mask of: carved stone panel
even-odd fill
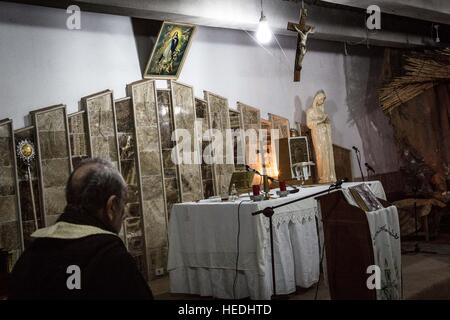
[[[82,98],[81,102],[83,107],[86,112],[88,141],[88,156],[93,157],[100,158],[111,161],[115,167],[120,169],[118,163],[119,159],[118,148],[118,143],[116,133],[116,117],[113,105],[113,95],[111,91],[108,90],[98,93]]]
[[[242,125],[241,123],[241,119],[239,111],[233,110],[234,109],[229,109],[230,123],[230,128],[233,129],[241,129]]]
[[[269,154],[272,153],[270,159],[272,162],[272,170],[271,175],[278,176],[279,147],[279,139],[284,139],[290,137],[290,125],[289,120],[283,117],[269,113],[269,120],[272,130],[278,130],[277,135],[278,133],[278,139],[275,138],[268,140],[269,144]],[[269,136],[272,132],[267,132]]]
[[[123,227],[125,242],[128,250],[135,260],[141,272],[147,280],[149,277],[146,263],[145,242],[143,228],[140,199],[141,195],[137,172],[138,170],[136,150],[136,141],[135,136],[133,106],[130,97],[118,100],[114,103],[117,120],[117,133],[119,142],[120,162],[120,166],[122,174],[128,186],[128,196],[125,211],[126,218],[124,220]]]
[[[269,120],[271,124],[272,129],[279,130],[279,138],[289,138],[290,136],[290,124],[288,119],[280,116],[269,113]]]
[[[233,109],[229,109],[230,121],[230,127],[233,131],[233,145],[234,159],[235,171],[245,171],[245,162],[243,148],[242,139],[243,141],[242,134],[241,130],[242,128],[240,112]]]
[[[202,179],[204,196],[206,199],[216,194],[214,187],[215,187],[213,177],[212,169],[212,165],[205,162],[203,156],[202,157],[202,165],[201,163]],[[206,131],[210,129],[209,122],[209,117],[207,103],[206,101],[201,99],[195,98],[196,108],[196,115],[197,121],[202,120],[202,137]],[[200,141],[200,151],[202,156],[206,147],[210,143],[207,141]]]
[[[20,205],[18,196],[17,171],[15,152],[15,146],[12,121],[8,119],[4,120],[0,120],[0,248],[9,252],[12,256],[12,264],[18,259],[23,246],[21,234]]]
[[[69,132],[72,160],[73,168],[77,168],[82,160],[88,157],[88,150],[87,131],[85,117],[85,111],[81,111],[76,113],[68,115]]]
[[[191,136],[191,143],[188,151],[190,151],[192,163],[188,164],[181,161],[177,166],[178,172],[180,191],[180,200],[183,202],[196,201],[203,198],[203,193],[201,169],[200,164],[194,162],[200,160],[199,147],[195,138],[197,133],[195,127],[196,114],[194,96],[192,87],[173,81],[169,82],[171,92],[173,111],[173,121],[176,141],[179,143],[181,139],[178,129],[183,129]],[[177,155],[180,150],[177,144],[175,148]]]
[[[72,168],[69,140],[66,107],[63,105],[58,105],[31,112],[31,115],[35,130],[36,145],[38,162],[41,196],[41,210],[44,214],[45,224],[49,226],[55,223],[61,213],[63,213],[66,204],[65,193],[65,187]]]
[[[45,225],[40,206],[41,192],[40,194],[39,185],[38,162],[36,157],[31,161],[28,173],[28,167],[19,156],[16,156],[18,175],[19,193],[24,244],[26,249],[31,242],[30,236],[36,229],[36,225],[34,212],[36,213],[36,217],[38,228],[43,228]],[[35,131],[33,126],[22,128],[14,131],[16,146],[22,141],[27,140],[36,146]]]
[[[266,131],[261,131],[260,137],[261,149],[261,153],[263,173],[265,171],[268,176],[278,178],[278,170],[276,167],[272,145],[272,139],[271,135],[272,125],[271,121],[265,119],[261,119],[261,129]]]
[[[245,163],[253,168],[258,170],[262,170],[262,165],[260,157],[260,142],[259,131],[261,128],[261,119],[260,110],[240,102],[237,102],[237,106],[241,116],[242,129],[246,132],[244,148],[245,154]],[[256,135],[256,145],[251,144],[252,140],[248,134],[250,132],[249,129],[256,130],[252,132]],[[254,150],[256,150],[256,158],[255,154]]]
[[[228,104],[228,100],[225,98],[207,91],[204,91],[205,100],[206,100],[208,108],[209,121],[211,129],[215,129],[220,131],[224,140],[223,147],[223,158],[218,160],[216,156],[212,166],[213,178],[215,185],[216,194],[223,196],[228,195],[229,191],[229,186],[231,179],[231,177],[235,169],[234,166],[234,155],[230,153],[234,150],[233,149],[231,143],[227,137],[230,127],[230,118]],[[227,158],[227,152],[231,156],[231,160]],[[229,142],[230,146],[227,146],[227,142]]]
[[[166,203],[169,220],[171,210],[174,203],[180,202],[178,181],[177,168],[171,157],[172,151],[174,144],[172,137],[173,128],[172,115],[173,110],[171,104],[171,95],[170,90],[164,89],[158,89],[157,94],[158,110],[162,152],[163,158],[164,176],[166,196]]]
[[[166,254],[168,247],[167,215],[165,190],[163,174],[163,167],[157,105],[157,101],[155,83],[153,80],[145,80],[133,83],[127,86],[128,95],[132,98],[136,144],[136,149],[138,160],[138,180],[141,191],[141,199],[144,236],[146,251],[146,257],[148,264],[148,274],[152,277],[154,277],[156,269],[163,268],[166,270],[167,266]],[[158,254],[161,252],[165,252],[165,254]]]

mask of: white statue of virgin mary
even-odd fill
[[[336,182],[336,177],[334,159],[330,120],[328,116],[325,112],[324,108],[326,97],[325,92],[322,90],[317,92],[314,98],[312,106],[307,110],[306,115],[307,126],[311,129],[312,140],[316,157],[316,164],[318,172],[319,183],[331,183]]]

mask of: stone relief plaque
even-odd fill
[[[204,197],[206,199],[216,194],[214,187],[213,177],[212,170],[212,165],[205,162],[202,155],[202,164],[201,163],[202,178]],[[196,108],[196,119],[202,121],[202,136],[206,131],[210,129],[209,122],[209,117],[208,112],[207,103],[204,99],[195,98]],[[201,141],[200,146],[201,156],[205,149],[209,142],[205,141]]]
[[[210,92],[204,91],[205,99],[208,107],[207,111],[209,116],[209,120],[210,128],[221,131],[224,139],[226,138],[226,133],[228,129],[231,129],[230,122],[230,118],[228,104],[228,100],[225,98]],[[232,175],[235,169],[234,163],[227,163],[227,147],[226,140],[224,140],[223,147],[223,155],[222,164],[218,163],[212,164],[213,180],[215,184],[215,192],[217,195],[224,196],[228,195],[229,191],[229,187]]]
[[[73,114],[68,114],[69,134],[73,168],[77,167],[83,159],[88,158],[88,150],[87,131],[85,119],[85,111],[81,111]]]
[[[86,111],[88,143],[88,155],[91,157],[96,157],[111,161],[120,170],[119,162],[118,143],[116,132],[116,117],[113,105],[113,93],[109,90],[105,91],[88,96],[81,99],[82,108]]]
[[[19,195],[20,201],[21,215],[24,243],[26,249],[31,242],[30,236],[36,229],[36,223],[39,228],[43,228],[45,225],[40,206],[41,194],[39,188],[38,168],[36,156],[30,161],[29,172],[27,166],[23,161],[16,153],[16,158],[18,173]],[[35,131],[33,126],[22,128],[14,131],[14,135],[16,143],[16,147],[22,141],[30,141],[35,147],[36,143],[35,136]],[[35,213],[36,215],[36,222],[35,219]]]
[[[177,165],[180,191],[180,198],[181,202],[197,201],[198,200],[203,199],[203,193],[201,167],[200,164],[195,164],[195,161],[200,159],[199,147],[195,146],[196,142],[195,135],[196,137],[195,126],[196,114],[193,87],[173,81],[169,81],[169,86],[171,90],[173,117],[173,121],[175,132],[175,140],[180,141],[181,140],[177,131],[179,129],[187,130],[191,137],[192,137],[190,149],[192,157],[192,164],[181,163]],[[175,149],[178,155],[178,146],[175,144]]]
[[[132,101],[136,142],[136,150],[138,161],[138,181],[141,191],[142,218],[144,234],[144,240],[146,251],[146,257],[148,264],[148,275],[153,278],[157,269],[164,268],[166,271],[167,259],[168,242],[166,197],[165,193],[163,164],[156,91],[154,80],[143,80],[128,85],[127,88],[128,95]]]
[[[157,89],[157,95],[159,122],[163,160],[164,174],[164,180],[166,195],[166,201],[168,216],[170,219],[170,214],[173,204],[180,202],[178,181],[177,168],[171,159],[171,154],[174,143],[172,140],[173,125],[172,120],[171,94],[169,89]]]
[[[126,246],[128,250],[135,260],[144,278],[149,279],[148,270],[146,263],[145,244],[142,219],[140,200],[140,187],[138,182],[137,171],[136,138],[135,138],[133,105],[130,97],[116,100],[114,104],[117,121],[117,132],[119,143],[120,162],[119,162],[122,174],[128,186],[128,196],[125,211],[126,217],[123,224],[124,238]]]
[[[290,125],[289,120],[283,117],[279,116],[269,113],[269,120],[271,124],[272,129],[278,129],[279,131],[279,138],[289,138],[290,136]]]
[[[277,178],[278,176],[278,171],[275,165],[272,153],[272,136],[271,138],[272,122],[265,119],[261,119],[261,129],[265,130],[265,136],[261,137],[262,155],[261,153],[262,159],[262,167],[266,169],[266,171],[269,176]]]
[[[255,169],[261,171],[262,167],[260,156],[260,152],[259,131],[261,128],[261,117],[259,109],[245,104],[237,101],[237,106],[241,116],[242,129],[246,131],[247,130],[252,129],[256,130],[257,141],[258,141],[256,146],[251,146],[248,135],[245,138],[244,148],[245,150],[245,163]],[[257,157],[252,159],[253,152],[251,151],[256,149]]]
[[[23,248],[21,227],[20,208],[16,158],[15,155],[15,144],[12,120],[6,119],[0,121],[0,248],[9,252],[11,266],[18,258]]]
[[[233,141],[234,163],[236,171],[245,171],[245,164],[244,166],[245,160],[243,159],[244,151],[243,153],[242,135],[238,134],[240,129],[242,128],[241,117],[239,111],[229,108],[230,122],[230,128],[233,130],[235,137]],[[237,151],[241,148],[241,152]]]
[[[241,129],[242,125],[241,124],[241,120],[239,111],[233,110],[234,109],[229,109],[230,123],[230,128],[233,129]]]
[[[36,145],[41,196],[41,210],[44,214],[45,225],[49,226],[54,224],[64,210],[66,205],[65,196],[65,187],[72,168],[69,140],[67,117],[65,105],[57,105],[31,112],[31,116],[35,131]]]

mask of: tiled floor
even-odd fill
[[[420,249],[430,251],[434,251],[438,254],[411,253],[402,255],[403,275],[403,291],[405,299],[446,299],[450,300],[450,243],[434,243],[421,244]],[[164,277],[151,282],[151,287],[156,299],[170,300],[177,299],[184,300],[207,299],[212,298],[189,295],[170,294],[169,289],[169,277]],[[309,289],[300,289],[295,293],[285,297],[290,300],[311,300],[315,298],[316,286]],[[330,299],[328,290],[323,283],[319,286],[317,299],[322,300],[326,300]],[[414,249],[414,243],[404,243],[404,250]]]

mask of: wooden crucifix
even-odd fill
[[[298,33],[297,42],[296,56],[295,61],[294,78],[294,82],[300,82],[301,78],[302,63],[307,51],[307,47],[306,47],[308,35],[311,33],[314,33],[314,27],[307,25],[306,26],[307,10],[303,7],[300,12],[300,19],[298,24],[289,22],[287,28],[290,31],[294,31]]]

